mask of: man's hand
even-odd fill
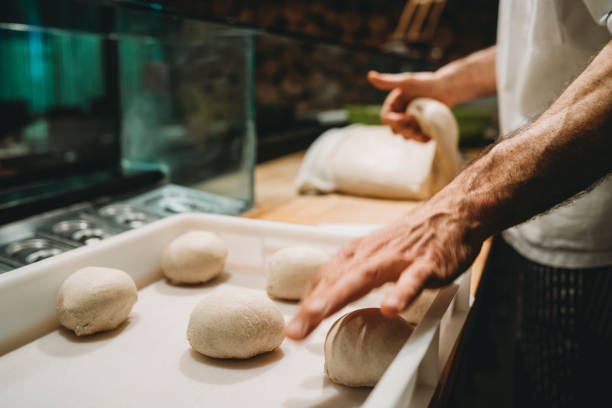
[[[405,309],[425,287],[438,287],[451,282],[470,265],[480,250],[483,240],[472,236],[472,225],[456,206],[447,205],[440,200],[432,200],[409,216],[368,236],[353,240],[319,271],[313,280],[297,314],[285,329],[285,336],[296,340],[303,339],[324,319],[349,303],[363,296],[373,289],[389,281],[397,281],[394,287],[386,296],[382,304],[382,313],[388,316],[396,315]]]
[[[450,63],[433,72],[425,72],[390,74],[383,74],[373,71],[368,72],[368,79],[372,85],[379,89],[391,91],[385,100],[381,113],[381,119],[382,123],[390,126],[394,133],[399,134],[408,139],[412,139],[424,142],[429,140],[429,136],[423,133],[416,122],[415,118],[405,113],[408,104],[417,97],[427,97],[435,99],[451,107],[455,105],[475,98],[492,94],[496,91],[495,69],[496,47],[491,47]]]
[[[368,80],[377,88],[383,90],[391,90],[384,103],[381,112],[381,120],[383,124],[390,126],[393,132],[402,136],[407,139],[411,139],[423,142],[429,141],[431,137],[423,133],[414,117],[405,113],[408,104],[417,97],[431,97],[450,105],[450,100],[446,100],[449,93],[443,79],[431,72],[392,74],[381,74],[371,70],[368,74]]]

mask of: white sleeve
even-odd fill
[[[609,32],[612,34],[612,0],[583,0],[590,13],[594,19],[598,24],[603,26],[607,26]]]

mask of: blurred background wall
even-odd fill
[[[298,113],[341,106],[348,103],[366,103],[375,99],[380,100],[385,95],[372,89],[365,80],[365,73],[370,69],[395,72],[402,70],[432,69],[474,51],[494,44],[495,40],[498,0],[449,0],[444,6],[432,38],[425,44],[413,43],[399,48],[391,41],[407,2],[403,0],[342,0],[336,1],[310,0],[234,0],[218,1],[162,0],[158,4],[165,8],[185,10],[192,14],[222,20],[229,20],[266,29],[271,33],[292,35],[294,41],[272,36],[261,36],[256,39],[256,96],[259,104],[268,105],[289,104],[294,105]],[[389,52],[412,57],[412,62],[402,64],[392,58],[386,59],[377,54]],[[351,55],[331,47],[324,47],[325,41],[351,47]]]

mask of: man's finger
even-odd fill
[[[398,113],[404,113],[406,109],[408,102],[399,88],[395,88],[389,93],[382,106],[380,114],[383,116],[393,112]]]
[[[402,312],[422,291],[428,278],[433,272],[433,266],[426,262],[418,262],[409,267],[403,272],[393,288],[386,296],[381,305],[381,312],[385,315],[391,317],[395,316]]]
[[[427,134],[423,133],[418,123],[414,117],[410,115],[391,112],[381,117],[382,123],[390,127],[394,133],[402,136],[407,139],[415,140],[424,143],[432,139]]]
[[[414,140],[423,143],[430,141],[432,139],[428,135],[417,130],[411,127],[400,128],[396,133],[399,134],[406,139],[410,140]]]
[[[319,268],[319,269],[310,280],[307,286],[305,291],[304,296],[305,297],[313,291],[314,291],[320,282],[322,278],[322,268]]]
[[[391,127],[395,133],[399,133],[404,126],[405,119],[403,118],[406,115],[393,112],[382,115],[381,118],[381,122],[386,125]]]
[[[337,278],[328,273],[326,278],[326,271],[337,267],[338,263],[335,258],[321,268],[310,283],[301,303],[298,311],[285,328],[284,335],[289,338],[296,340],[302,340],[324,319],[327,299],[328,288],[333,285]],[[332,270],[330,273],[337,272]]]
[[[298,312],[285,328],[285,335],[290,338],[296,340],[301,340],[310,334],[320,323],[325,318],[334,313],[350,302],[366,294],[370,289],[365,284],[351,274],[351,278],[347,277],[338,281],[331,287],[326,287],[325,290],[313,290],[308,297],[305,298]]]
[[[373,289],[381,285],[391,279],[376,271],[385,269],[383,265],[371,264],[373,265],[364,267],[362,272],[355,271],[354,273],[345,275],[342,279],[338,280],[335,284],[324,293],[317,294],[313,294],[313,301],[320,301],[324,306],[322,312],[323,318],[327,317],[336,312],[351,302],[365,295]]]
[[[411,73],[389,74],[383,73],[379,73],[375,71],[369,71],[367,77],[370,83],[375,87],[381,90],[391,90],[397,88],[402,88],[406,86],[405,81],[411,77]]]
[[[349,303],[363,296],[373,289],[392,279],[397,275],[378,273],[380,271],[387,271],[393,269],[392,265],[381,264],[375,261],[363,266],[360,272],[354,269],[352,273],[344,276],[331,285],[317,287],[304,299],[299,311],[285,328],[285,336],[295,340],[301,340],[311,333],[323,319],[338,311]],[[349,268],[354,267],[349,264]]]
[[[286,326],[284,330],[284,334],[285,336],[294,340],[302,340],[315,329],[317,325],[322,321],[324,317],[323,315],[325,307],[324,301],[319,298],[315,298],[315,300],[309,302],[303,303],[297,313]]]

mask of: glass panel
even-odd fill
[[[68,0],[58,0],[52,3],[41,0],[14,0],[0,4],[0,109],[9,116],[0,125],[0,187],[45,181],[59,175],[68,176],[117,167],[122,163],[127,170],[159,168],[167,172],[169,182],[198,188],[207,192],[241,200],[246,208],[252,203],[255,145],[252,70],[253,40],[249,31],[188,19],[167,16],[154,9],[131,10],[100,2],[91,3]]]
[[[172,182],[196,187],[208,191],[249,201],[252,197],[252,171],[254,163],[254,135],[252,89],[252,39],[250,34],[240,31],[219,29],[212,25],[196,21],[183,20],[170,32],[157,36],[143,34],[121,35],[118,40],[122,114],[122,148],[125,166],[136,169],[160,166],[167,171]],[[120,11],[118,21],[120,33],[126,27],[135,28],[131,16],[136,13]],[[148,22],[150,29],[146,30],[144,21],[138,30],[142,32],[154,32],[165,22],[150,18]]]
[[[0,24],[0,108],[3,118],[0,124],[0,179],[3,183],[34,180],[39,181],[57,175],[61,170],[82,171],[106,168],[118,162],[119,144],[116,91],[112,90],[105,67],[110,59],[108,41],[99,35],[87,33],[76,33],[58,29],[50,30],[17,24]]]

